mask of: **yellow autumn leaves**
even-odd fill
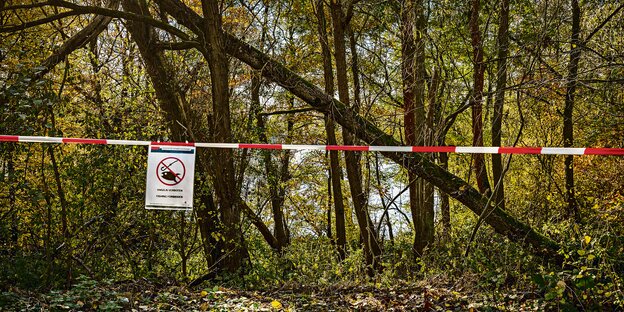
[[[200,291],[199,296],[203,299],[199,307],[201,311],[212,311],[216,308],[226,308],[235,311],[258,311],[256,310],[265,311],[293,311],[289,308],[285,308],[281,302],[274,299],[267,305],[267,303],[261,303],[256,300],[240,295],[235,292],[229,292],[221,289],[215,286],[212,290],[210,289],[206,290],[206,289]]]
[[[273,300],[271,303],[271,307],[275,309],[281,309],[283,308],[282,304],[278,301],[277,300]]]

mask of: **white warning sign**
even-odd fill
[[[179,210],[190,210],[193,206],[193,185],[194,179],[195,147],[188,146],[150,145],[148,156],[145,205],[146,209]]]

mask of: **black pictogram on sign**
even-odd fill
[[[179,159],[175,157],[168,157],[161,160],[158,165],[156,171],[157,176],[159,181],[165,185],[169,186],[173,186],[179,184],[184,178],[186,173],[186,169],[184,163]]]

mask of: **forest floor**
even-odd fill
[[[11,288],[0,295],[0,311],[89,311],[93,310],[124,311],[355,311],[543,311],[546,307],[536,294],[524,292],[472,292],[456,285],[443,286],[434,286],[418,284],[400,284],[390,287],[339,285],[325,287],[297,285],[293,285],[267,290],[244,290],[215,286],[208,288],[189,288],[182,286],[157,286],[144,280],[119,283],[78,285],[67,291],[55,291],[45,294]]]

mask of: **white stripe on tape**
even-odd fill
[[[282,149],[287,150],[326,150],[326,146],[324,145],[299,145],[287,144],[283,144],[282,147]]]
[[[467,153],[476,154],[480,153],[487,154],[498,154],[499,150],[499,147],[462,147],[458,146],[455,150],[456,153]]]
[[[412,147],[410,146],[370,146],[369,151],[388,152],[412,152]]]
[[[217,148],[236,149],[240,148],[238,143],[195,143],[195,147]]]
[[[19,142],[23,142],[42,143],[62,143],[63,139],[64,138],[56,137],[50,137],[30,136],[19,136]]]
[[[550,154],[559,155],[563,154],[570,155],[583,155],[585,151],[585,148],[568,148],[548,147],[543,147],[541,151],[541,154]]]
[[[152,143],[149,141],[145,141],[125,140],[121,140],[109,139],[105,141],[107,141],[107,144],[114,145],[149,145]]]

